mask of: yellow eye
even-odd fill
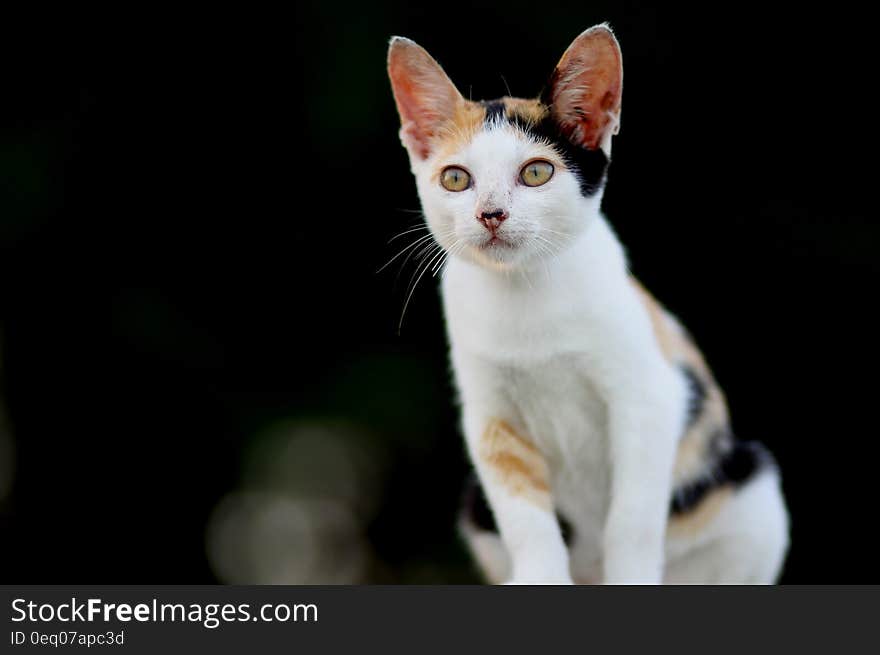
[[[538,160],[527,163],[520,172],[520,178],[525,185],[532,187],[540,186],[546,183],[552,176],[554,172],[554,168],[552,164],[546,161],[541,160]]]
[[[443,170],[440,177],[441,186],[450,191],[456,192],[466,190],[470,185],[470,175],[464,169],[454,166],[450,166]]]

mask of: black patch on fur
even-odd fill
[[[498,533],[498,529],[493,513],[489,505],[483,489],[475,474],[472,474],[466,483],[462,506],[462,516],[479,530]]]
[[[568,546],[570,546],[573,539],[573,529],[571,523],[565,518],[557,512],[556,516],[564,543]]]
[[[682,365],[681,370],[685,378],[688,388],[687,427],[691,427],[699,418],[703,412],[704,405],[707,397],[707,387],[690,366]]]
[[[494,516],[483,489],[476,475],[472,474],[466,483],[461,511],[463,518],[476,528],[480,530],[497,534],[498,528]],[[573,530],[569,521],[557,513],[557,519],[563,539],[566,545],[570,545],[573,538]]]
[[[486,101],[480,102],[485,109],[486,113],[484,120],[484,124],[489,124],[506,117],[505,111],[505,106],[503,101],[499,99],[499,100]]]
[[[721,472],[724,477],[734,484],[739,485],[749,480],[756,472],[765,468],[776,468],[775,458],[764,445],[756,441],[737,442],[734,447],[721,463]]]
[[[758,441],[735,441],[726,447],[721,444],[729,444],[731,436],[728,430],[719,430],[712,438],[711,450],[714,463],[704,476],[673,491],[670,509],[671,514],[683,514],[697,507],[708,494],[719,487],[729,484],[735,487],[742,486],[760,472],[769,468],[775,468],[776,464],[772,454]]]
[[[549,112],[541,121],[534,123],[527,118],[516,114],[508,115],[502,99],[480,102],[487,112],[483,123],[489,124],[501,119],[517,127],[529,136],[538,141],[546,141],[558,151],[569,168],[577,176],[582,195],[590,197],[596,194],[603,186],[610,161],[607,155],[600,149],[587,149],[573,143],[563,134]]]
[[[595,195],[602,187],[605,181],[608,167],[610,162],[606,154],[600,149],[587,149],[572,143],[568,138],[563,135],[556,123],[549,114],[539,122],[535,123],[515,115],[508,119],[525,133],[536,140],[549,142],[560,154],[568,166],[578,178],[581,192],[584,196],[589,197]]]

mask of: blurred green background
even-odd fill
[[[694,332],[729,395],[737,432],[769,443],[781,462],[793,520],[793,545],[785,582],[871,582],[879,576],[871,541],[840,538],[841,530],[858,532],[876,496],[873,390],[854,375],[876,358],[876,320],[866,310],[876,292],[878,234],[869,141],[873,116],[860,97],[872,83],[862,17],[838,7],[836,16],[728,4],[688,10],[626,2],[536,4],[519,2],[424,5],[396,2],[299,4],[275,15],[237,9],[186,13],[123,9],[89,15],[82,8],[6,20],[0,159],[0,578],[5,582],[461,583],[479,580],[455,533],[455,514],[468,468],[458,429],[435,279],[422,279],[398,333],[398,323],[415,262],[375,271],[418,234],[387,242],[420,219],[384,65],[389,36],[406,34],[431,50],[464,92],[475,98],[536,94],[566,46],[585,27],[609,19],[623,45],[626,75],[623,117],[604,207],[632,256],[634,271]]]

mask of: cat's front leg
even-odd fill
[[[642,372],[635,384],[623,384],[612,390],[609,401],[609,429],[612,475],[611,500],[603,539],[605,584],[660,584],[663,575],[665,535],[672,484],[672,472],[677,442],[682,426],[684,402],[684,392],[677,377],[660,368],[657,372]]]
[[[497,416],[465,411],[465,430],[471,455],[491,506],[504,543],[510,554],[512,563],[512,578],[508,584],[571,584],[569,557],[554,510],[547,462],[535,444],[509,421]]]

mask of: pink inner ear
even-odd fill
[[[408,40],[392,43],[389,59],[389,74],[402,125],[401,136],[406,147],[415,155],[424,160],[430,153],[430,142],[442,124],[453,116],[460,95],[438,64],[420,47]]]
[[[611,32],[605,28],[594,28],[579,36],[563,56],[551,79],[551,91],[552,111],[564,134],[574,143],[588,149],[599,149],[607,130],[612,129],[620,110],[622,89],[622,67],[619,47]]]
[[[431,111],[423,90],[416,86],[406,74],[395,76],[393,69],[391,74],[395,97],[402,124],[402,137],[407,147],[412,149],[422,160],[429,155],[429,142],[434,133],[433,127],[437,124],[440,118]]]

